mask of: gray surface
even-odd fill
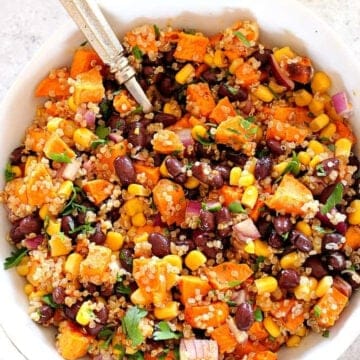
[[[20,71],[51,33],[69,20],[57,0],[0,0],[0,72],[1,76],[0,91],[0,99],[2,99]],[[315,12],[333,28],[338,34],[353,50],[354,55],[360,63],[360,0],[301,0],[304,4]],[[0,360],[19,360],[24,359],[18,355],[0,327]],[[360,356],[360,336],[342,356],[338,360],[357,360]]]

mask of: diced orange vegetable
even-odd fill
[[[19,203],[27,204],[28,202],[26,187],[26,185],[24,181],[24,178],[16,178],[6,183],[5,188],[5,193],[10,195],[8,196],[15,196],[19,201]]]
[[[160,178],[160,172],[159,167],[153,167],[145,165],[139,162],[135,163],[134,162],[134,166],[136,174],[138,174],[138,178],[137,178],[139,183],[148,187],[151,189],[157,184]]]
[[[177,59],[198,62],[203,62],[204,56],[205,56],[207,47],[209,43],[209,39],[206,37],[201,35],[197,35],[187,34],[183,32],[179,34],[179,38],[176,49],[173,56]]]
[[[287,123],[294,125],[303,125],[311,122],[312,118],[308,115],[308,111],[305,107],[277,106],[270,107],[264,107],[263,110],[267,118],[278,120]]]
[[[120,93],[114,96],[113,103],[114,109],[119,113],[123,115],[127,114],[133,110],[134,110],[135,106],[136,106],[136,102],[132,99],[127,91],[124,90],[119,92]]]
[[[196,303],[196,299],[199,295],[201,297],[207,295],[211,288],[208,281],[196,276],[186,275],[180,276],[178,287],[179,287],[180,295],[181,302],[185,305],[190,305]]]
[[[65,155],[71,159],[76,157],[76,155],[74,151],[65,143],[57,133],[53,133],[50,137],[46,142],[43,150],[46,157],[50,158],[51,159],[53,155],[58,155],[63,154]]]
[[[184,146],[181,141],[178,135],[174,132],[170,130],[159,130],[154,136],[152,142],[153,147],[154,151],[155,151],[162,154],[171,154],[175,152],[181,152],[184,150]]]
[[[133,49],[136,45],[143,53],[147,54],[152,53],[156,53],[158,50],[155,31],[154,26],[149,24],[145,24],[132,30],[125,35],[124,39]]]
[[[207,70],[209,69],[209,66],[206,64],[205,63],[201,63],[200,65],[196,67],[195,72],[195,77],[198,78]]]
[[[282,213],[287,213],[295,215],[302,215],[306,212],[302,208],[303,205],[309,202],[313,201],[313,196],[311,191],[303,184],[293,176],[289,174],[285,174],[274,194],[270,196],[269,200],[265,202],[268,207]]]
[[[240,202],[242,197],[242,189],[238,187],[234,186],[224,185],[218,190],[219,196],[223,199],[223,203],[226,207],[227,206],[233,202],[237,202],[236,201]]]
[[[249,217],[255,222],[257,221],[261,213],[265,203],[264,202],[263,200],[259,199],[258,199],[254,207],[249,214]]]
[[[296,300],[292,299],[283,299],[285,300],[278,301],[273,303],[272,309],[270,311],[272,315],[276,318],[282,318],[286,317],[293,307],[297,304]]]
[[[210,119],[219,124],[220,123],[225,120],[227,120],[228,117],[232,117],[236,115],[235,109],[234,108],[228,98],[229,97],[225,97],[220,100],[219,101],[209,116]]]
[[[259,82],[261,73],[257,70],[253,68],[251,64],[244,62],[238,66],[235,72],[235,75],[238,80],[243,87],[249,87]]]
[[[354,145],[356,142],[356,138],[352,130],[346,122],[342,121],[334,121],[334,122],[336,126],[336,136],[339,138],[345,138],[349,139]]]
[[[27,131],[25,141],[25,145],[26,149],[39,153],[41,153],[42,152],[46,142],[50,135],[48,131],[44,129],[40,128],[30,127]]]
[[[264,351],[263,351],[255,353],[254,357],[250,358],[249,356],[249,360],[277,360],[277,354],[271,351],[267,350],[266,350]]]
[[[206,83],[197,83],[195,84],[190,84],[187,88],[187,103],[186,108],[192,115],[197,116],[203,116],[207,117],[212,111],[216,105],[208,84]]]
[[[302,313],[295,315],[290,311],[286,316],[284,325],[286,329],[293,333],[304,323],[305,318],[303,313]]]
[[[258,352],[265,351],[266,347],[261,343],[257,341],[253,341],[247,340],[246,342],[238,344],[235,350],[234,354],[242,359],[242,356],[252,353],[256,353]]]
[[[93,68],[87,72],[82,73],[78,75],[74,87],[74,92],[73,96],[75,104],[78,105],[89,102],[98,103],[102,100],[105,94],[105,90],[103,85],[101,73],[97,68]]]
[[[182,187],[174,182],[170,180],[166,179],[161,179],[156,185],[153,189],[153,196],[154,202],[156,206],[162,217],[163,221],[170,225],[175,223],[179,225],[184,221],[185,215],[186,205],[186,201],[184,191]]]
[[[328,328],[334,325],[338,319],[341,313],[344,309],[348,302],[348,297],[335,288],[332,288],[332,290],[328,292],[318,301],[316,305],[319,310],[319,316],[315,316],[314,319],[316,320],[320,327],[324,328]]]
[[[310,134],[310,130],[306,127],[302,127],[294,126],[284,122],[275,119],[269,121],[267,130],[266,134],[266,138],[269,139],[284,140],[288,142],[293,142],[297,144],[302,144],[306,137]]]
[[[346,241],[346,245],[350,247],[354,250],[358,250],[356,249],[360,248],[360,227],[358,226],[349,226],[346,232],[345,237]]]
[[[253,273],[250,267],[246,264],[240,264],[232,262],[225,262],[216,266],[204,269],[210,283],[217,289],[222,290],[229,289],[242,283],[248,279]]]
[[[86,182],[83,186],[83,189],[86,193],[88,197],[95,205],[99,205],[100,204],[111,195],[114,186],[109,181],[102,179],[97,179]]]
[[[264,327],[263,322],[257,321],[255,321],[252,325],[248,331],[250,337],[252,341],[259,340],[257,341],[261,341],[265,339],[269,336],[269,334]]]
[[[209,40],[211,47],[215,47],[220,41],[223,37],[223,34],[221,33],[217,33],[215,34],[210,36],[209,39]]]
[[[67,71],[55,70],[52,75],[43,79],[38,85],[35,91],[35,97],[51,97],[60,99],[68,97],[70,94],[69,89],[69,85],[67,81],[69,75]],[[62,71],[65,77],[59,77],[55,75],[58,71]]]
[[[218,327],[222,325],[226,320],[229,314],[229,308],[227,304],[223,302],[217,302],[209,305],[193,306],[187,306],[184,311],[185,321],[190,324],[193,328],[204,329],[211,327]]]
[[[227,353],[232,352],[235,348],[237,344],[237,341],[235,337],[232,333],[228,325],[225,323],[217,328],[213,331],[211,333],[211,338],[217,342],[219,347],[220,353]]]
[[[103,62],[98,55],[94,50],[86,47],[79,47],[75,52],[72,62],[70,72],[70,76],[75,79],[78,74],[86,72],[90,70],[97,65],[103,66]]]

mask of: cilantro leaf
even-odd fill
[[[234,34],[246,47],[251,47],[251,45],[249,41],[244,34],[239,31],[235,31]]]
[[[254,317],[255,321],[260,322],[263,320],[263,314],[261,310],[260,309],[256,309],[254,312]]]
[[[142,352],[140,351],[137,352],[133,354],[129,355],[127,355],[127,356],[129,360],[144,360],[144,356]]]
[[[210,139],[206,138],[199,135],[196,135],[196,140],[201,144],[205,146],[210,145],[214,143],[215,142]]]
[[[225,86],[228,91],[229,91],[231,95],[237,95],[239,90],[236,88],[226,84]]]
[[[143,111],[143,107],[140,105],[136,107],[135,110],[134,110],[130,113],[133,115],[137,114],[141,114]]]
[[[144,338],[139,328],[140,320],[147,315],[147,311],[134,306],[127,310],[122,322],[123,330],[126,335],[131,341],[134,348],[139,345],[143,342]]]
[[[102,342],[101,348],[104,349],[108,349],[109,346],[115,334],[115,330],[113,326],[112,325],[108,325],[101,329],[97,336],[99,339],[104,340],[105,340],[103,344]]]
[[[136,60],[141,60],[143,55],[143,54],[139,47],[137,45],[133,47],[132,52]]]
[[[97,146],[106,144],[108,141],[105,139],[98,139],[94,140],[91,144],[91,148],[94,149],[97,147]]]
[[[327,175],[327,174],[322,164],[317,164],[315,170],[316,168],[316,175],[320,177],[323,177]]]
[[[155,34],[156,39],[159,39],[161,35],[159,27],[155,24],[153,26]]]
[[[44,303],[50,306],[50,307],[55,309],[59,307],[59,305],[54,302],[52,294],[47,294],[43,296],[42,299]]]
[[[74,234],[79,232],[90,233],[94,231],[94,227],[89,223],[86,223],[84,224],[74,228],[69,231],[69,234]]]
[[[326,202],[322,208],[321,207],[321,212],[322,214],[326,214],[338,204],[341,202],[343,196],[343,192],[344,188],[342,184],[341,183],[337,183],[333,191],[330,195],[326,201]]]
[[[28,250],[27,248],[22,248],[11,252],[11,254],[9,257],[5,258],[4,267],[5,270],[9,269],[18,265],[21,261],[23,257],[27,254]]]
[[[295,175],[298,175],[300,171],[300,162],[298,157],[296,153],[294,152],[293,151],[292,158],[285,169],[282,175],[284,175],[288,173],[291,173]]]
[[[110,133],[110,128],[106,126],[100,125],[96,128],[95,132],[97,136],[101,139],[105,139]]]
[[[12,170],[11,164],[9,163],[6,164],[5,173],[5,178],[6,182],[10,181],[14,179],[16,175]]]
[[[48,157],[52,160],[61,163],[71,163],[71,158],[65,153],[50,153]]]
[[[130,287],[123,284],[123,280],[121,276],[118,276],[117,279],[116,289],[116,293],[117,293],[125,295],[130,295],[131,293],[131,289]]]
[[[318,318],[319,317],[321,316],[321,312],[322,312],[321,308],[317,305],[315,305],[313,309],[314,311],[314,316]]]
[[[62,215],[68,215],[72,213],[74,211],[85,213],[89,210],[93,210],[93,208],[89,208],[83,205],[77,203],[76,201],[79,193],[82,193],[82,191],[79,187],[75,186],[73,188],[73,192],[71,197],[65,206],[61,214]]]
[[[176,332],[172,331],[170,327],[166,321],[160,321],[156,326],[156,330],[153,335],[154,340],[158,341],[160,340],[179,339],[181,336],[181,334]]]
[[[112,113],[112,102],[106,99],[103,99],[100,103],[99,105],[100,111],[101,114],[103,119],[106,121],[109,119]]]

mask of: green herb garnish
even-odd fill
[[[106,126],[101,125],[97,127],[95,131],[96,135],[101,139],[105,139],[110,133],[110,128]]]
[[[205,203],[202,203],[201,206],[202,210],[213,212],[217,212],[217,211],[221,210],[221,203],[216,203],[218,202],[211,204],[210,205]]]
[[[65,153],[52,153],[47,157],[52,160],[61,163],[71,163],[71,158]]]
[[[91,148],[94,149],[97,147],[97,146],[106,144],[109,141],[105,139],[97,139],[95,140],[91,143]]]
[[[236,88],[226,84],[225,86],[228,91],[229,91],[231,95],[237,95],[239,90],[239,89]]]
[[[317,164],[315,170],[316,168],[316,175],[320,177],[323,177],[327,175],[327,174],[322,164]]]
[[[139,47],[137,45],[133,47],[132,52],[136,60],[141,60],[143,55],[143,54]]]
[[[50,307],[55,309],[59,307],[59,305],[54,302],[52,294],[47,294],[43,296],[42,299],[44,303],[50,306]]]
[[[239,135],[242,133],[236,129],[230,128],[226,128],[226,130],[235,134]]]
[[[74,228],[69,231],[69,234],[73,234],[81,232],[86,233],[90,233],[94,232],[94,227],[89,223],[85,223],[85,224],[78,226]]]
[[[251,45],[249,41],[244,34],[239,31],[235,31],[234,34],[238,39],[242,41],[243,44],[247,47],[251,47]]]
[[[330,335],[330,331],[329,330],[325,330],[322,335],[324,338],[329,338]]]
[[[233,213],[246,213],[246,211],[243,207],[241,203],[237,201],[231,202],[228,206],[229,211]]]
[[[160,321],[156,326],[156,330],[153,335],[153,339],[157,341],[161,340],[178,339],[181,337],[181,334],[172,330],[166,321]]]
[[[319,317],[320,317],[322,312],[321,308],[317,305],[315,305],[313,309],[314,311],[314,316],[318,318]]]
[[[118,360],[123,360],[125,355],[125,347],[121,344],[115,344],[114,347],[114,349],[118,351]]]
[[[28,250],[27,248],[22,248],[11,252],[11,254],[9,257],[5,258],[4,265],[4,269],[6,270],[16,266],[19,265],[23,257],[27,254]]]
[[[103,119],[106,121],[109,119],[112,113],[113,108],[112,107],[112,102],[106,99],[103,99],[99,105],[100,111],[101,114]]]
[[[10,163],[7,163],[5,169],[5,178],[6,182],[10,181],[14,179],[16,175],[12,170],[12,167]]]
[[[260,322],[263,320],[263,314],[261,310],[260,309],[256,309],[254,312],[254,317],[255,321]]]
[[[233,280],[235,281],[230,281],[227,283],[228,287],[236,287],[242,283],[242,281],[238,280]]]
[[[123,284],[123,280],[122,276],[117,276],[116,292],[120,294],[128,295],[131,294],[131,289],[130,287]]]
[[[147,315],[147,311],[134,306],[129,308],[126,313],[122,321],[122,326],[124,332],[128,338],[132,342],[132,346],[135,347],[139,345],[143,342],[144,338],[139,328],[140,320]]]
[[[210,145],[214,143],[214,141],[210,139],[203,137],[199,135],[197,135],[196,138],[197,141],[203,145]]]
[[[143,107],[140,105],[136,107],[131,113],[132,115],[139,114],[143,113]]]
[[[102,340],[105,340],[103,344],[101,346],[102,349],[108,349],[109,346],[115,334],[115,330],[113,326],[109,325],[110,326],[106,326],[98,333],[97,337]]]
[[[144,360],[144,356],[142,352],[140,351],[136,352],[135,354],[127,355],[128,359],[131,360]]]
[[[332,193],[331,193],[323,207],[320,210],[322,214],[326,214],[338,204],[341,202],[343,196],[343,192],[344,188],[342,184],[341,183],[337,183]]]
[[[299,174],[300,170],[300,162],[298,156],[295,152],[293,152],[292,157],[292,158],[285,169],[282,175],[284,175],[288,173],[291,173],[295,175],[295,176]]]
[[[84,213],[88,211],[93,210],[93,208],[89,208],[76,202],[78,194],[82,193],[82,191],[79,187],[75,186],[74,185],[72,195],[68,202],[65,206],[61,214],[62,215],[68,215],[75,211]]]
[[[153,26],[155,34],[156,39],[159,39],[161,35],[159,27],[155,24]]]

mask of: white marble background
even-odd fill
[[[70,21],[57,0],[0,0],[0,72],[1,76],[0,89],[0,99],[2,99],[20,71],[51,33],[65,23]],[[360,0],[302,0],[301,2],[327,22],[352,50],[355,57],[360,63]],[[4,334],[3,330],[0,326],[0,360],[25,360],[18,353]],[[342,356],[338,360],[356,360],[360,358],[360,336]]]

